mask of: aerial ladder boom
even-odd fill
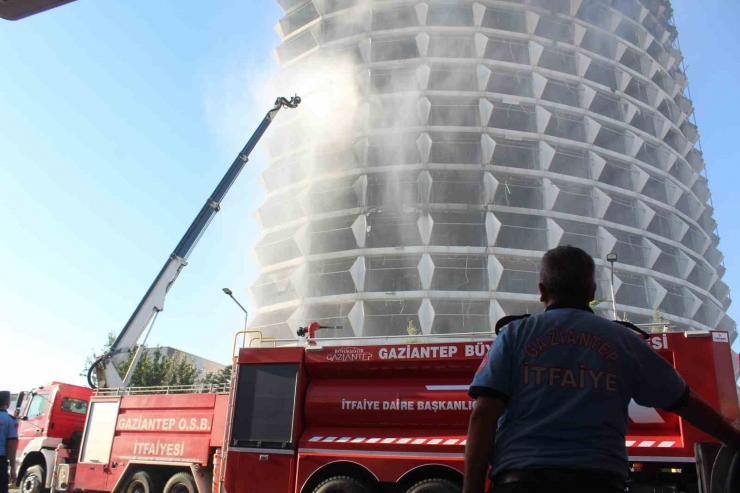
[[[126,387],[141,356],[143,343],[139,347],[125,376],[122,380],[116,368],[126,361],[148,326],[150,330],[158,313],[164,309],[164,302],[166,295],[187,262],[188,257],[215,215],[220,209],[220,204],[244,167],[251,153],[265,132],[282,108],[296,108],[301,101],[300,97],[295,96],[289,100],[281,97],[277,99],[274,106],[266,115],[259,126],[234,161],[198,214],[158,274],[126,324],[115,340],[109,351],[94,362],[88,371],[88,383],[93,388],[97,387],[92,380],[93,371],[97,377],[97,386],[111,388]]]

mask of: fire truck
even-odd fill
[[[360,337],[338,346],[336,339],[308,339],[304,346],[244,348],[239,351],[233,387],[232,411],[226,431],[226,456],[222,474],[224,490],[229,493],[314,493],[391,491],[413,493],[455,493],[461,490],[468,418],[475,402],[467,396],[468,387],[491,342],[491,333],[444,336],[376,339]],[[695,445],[713,440],[672,413],[641,407],[632,402],[629,407],[630,425],[626,443],[629,456],[632,484],[629,491],[698,491]],[[728,334],[724,332],[658,333],[646,341],[680,372],[690,386],[726,417],[732,421],[740,417]]]
[[[320,493],[341,492],[457,493],[461,489],[467,424],[475,402],[467,396],[468,385],[492,341],[492,333],[402,337],[337,339],[269,340],[258,336],[237,352],[232,386],[90,389],[56,383],[37,389],[28,396],[20,416],[22,493],[40,493],[45,490],[126,493]],[[713,440],[672,414],[631,404],[629,410],[630,426],[626,442],[631,466],[631,491],[698,491],[695,445]],[[647,342],[676,367],[691,387],[730,420],[740,417],[727,332],[698,332],[656,334]]]
[[[41,493],[52,488],[57,491],[87,491],[140,493],[173,492],[184,488],[190,493],[211,491],[212,472],[219,459],[224,435],[224,422],[227,415],[229,385],[208,385],[107,389],[94,389],[53,382],[20,397],[25,403],[19,413],[19,430],[18,485],[22,493]]]

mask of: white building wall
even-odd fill
[[[735,322],[726,315],[730,300],[724,274],[701,151],[694,148],[699,136],[692,119],[693,106],[687,95],[670,3],[658,0],[531,0],[525,1],[277,0],[286,13],[275,28],[284,40],[275,52],[284,88],[298,69],[341,54],[350,59],[361,101],[348,139],[327,149],[306,138],[302,127],[313,115],[283,119],[269,144],[272,163],[261,179],[269,195],[257,214],[266,232],[255,250],[261,274],[250,290],[259,308],[252,326],[277,337],[292,338],[297,328],[313,320],[345,327],[334,335],[392,335],[417,330],[427,333],[489,331],[500,315],[541,312],[537,293],[538,263],[545,250],[568,243],[583,248],[597,259],[601,313],[612,317],[606,253],[616,252],[616,309],[635,323],[651,322],[656,307],[680,330],[715,329],[735,331]]]

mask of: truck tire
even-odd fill
[[[158,478],[154,477],[145,471],[137,470],[130,477],[125,484],[124,488],[122,489],[122,493],[159,493],[160,490]]]
[[[19,493],[43,493],[49,490],[45,488],[45,469],[40,465],[35,465],[27,468],[22,477],[19,484]]]
[[[461,489],[459,485],[451,481],[443,479],[438,479],[427,479],[417,483],[408,489],[406,493],[460,493]]]
[[[354,478],[346,476],[336,476],[325,480],[318,485],[313,491],[313,493],[371,493],[371,488],[363,482]]]
[[[167,482],[162,493],[199,493],[192,475],[186,472],[180,472],[173,475]]]

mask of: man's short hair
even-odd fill
[[[6,406],[10,406],[10,401],[11,395],[9,391],[0,391],[0,407]]]
[[[568,245],[557,247],[546,252],[541,261],[540,281],[545,287],[552,299],[562,301],[568,300],[579,301],[591,298],[595,283],[595,266],[593,258],[580,248]]]

